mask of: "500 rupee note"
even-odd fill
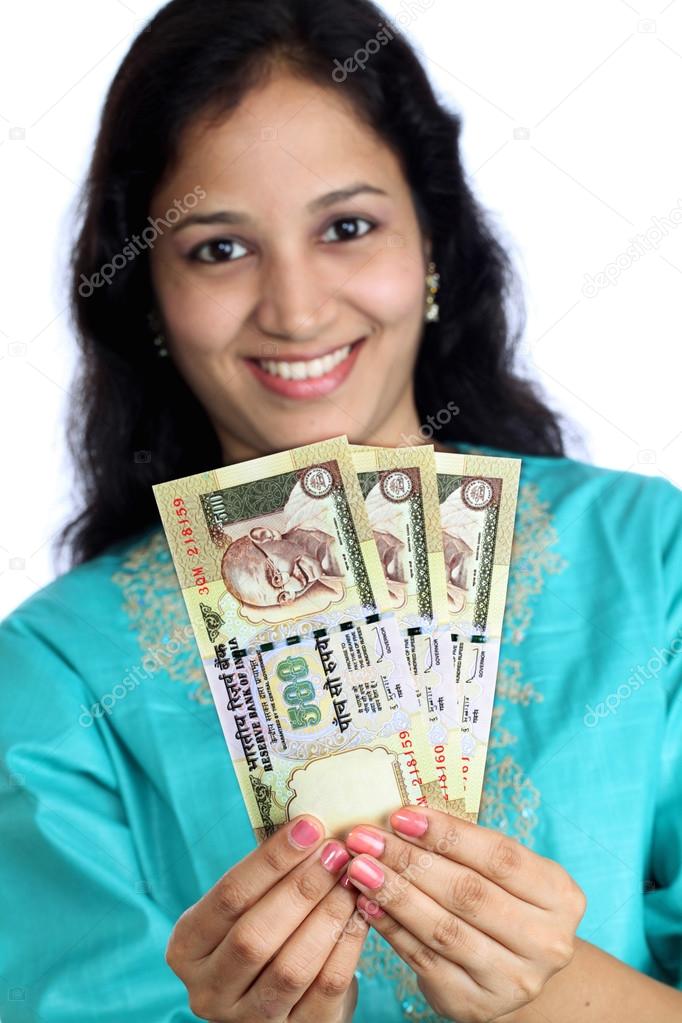
[[[405,644],[405,653],[414,679],[432,756],[431,774],[425,789],[431,806],[453,812],[462,811],[464,791],[460,762],[461,755],[454,672],[448,615],[436,472],[432,446],[388,448],[351,445],[353,460],[388,588],[390,604],[398,619]]]
[[[261,841],[287,820],[302,812],[313,812],[325,822],[328,833],[340,836],[359,819],[384,825],[387,814],[400,805],[427,801],[421,785],[430,752],[421,739],[419,707],[395,618],[387,613],[388,595],[346,438],[341,437],[164,483],[153,488],[195,636],[233,764],[256,836]]]
[[[491,724],[513,535],[521,460],[468,454],[435,452],[435,457],[446,578],[448,611],[451,627],[462,757],[465,816],[475,821],[479,810]]]

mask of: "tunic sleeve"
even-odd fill
[[[653,752],[659,756],[659,771],[656,791],[651,793],[654,815],[653,838],[647,875],[645,879],[644,916],[647,939],[654,959],[661,969],[661,978],[682,991],[682,492],[665,481],[659,481],[664,492],[661,504],[661,527],[662,575],[661,594],[665,611],[665,629],[660,651],[652,648],[652,664],[662,664],[659,681],[664,691],[666,710],[666,722],[661,749]]]
[[[0,885],[3,925],[0,931],[0,1014],[4,1023],[41,1019],[56,1023],[122,1023],[186,1023],[198,1019],[188,1008],[186,988],[165,963],[165,948],[174,921],[148,890],[127,820],[121,790],[103,732],[85,711],[92,700],[78,668],[60,649],[60,636],[38,594],[0,623]]]

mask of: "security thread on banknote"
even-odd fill
[[[443,546],[433,446],[390,448],[351,445],[353,461],[365,499],[365,504],[389,591],[390,605],[398,617],[407,657],[414,679],[432,759],[431,774],[426,788],[430,806],[456,813],[463,810],[464,793],[453,659],[448,615]]]
[[[465,796],[465,816],[475,821],[479,811],[491,724],[513,538],[521,460],[471,454],[435,452],[449,615],[452,632],[458,709],[461,732],[462,762]]]
[[[326,823],[328,833],[341,835],[359,819],[383,824],[395,806],[427,802],[423,787],[430,752],[422,737],[419,705],[395,617],[390,614],[386,583],[345,436],[155,485],[153,489],[203,663],[246,806],[258,840],[264,839],[285,821],[302,812],[314,813]]]

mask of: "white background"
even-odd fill
[[[528,312],[525,346],[529,370],[540,379],[550,400],[578,426],[585,440],[570,447],[573,455],[604,466],[665,475],[682,488],[682,417],[680,413],[682,237],[682,0],[591,0],[556,3],[545,0],[404,0],[381,5],[417,45],[440,96],[464,117],[464,161],[474,190],[492,216],[524,280]],[[3,187],[0,238],[0,413],[2,420],[0,575],[0,616],[61,571],[53,558],[51,539],[70,511],[71,475],[64,448],[63,421],[76,356],[66,310],[66,262],[74,232],[75,198],[87,165],[105,92],[132,39],[160,5],[134,0],[63,0],[58,5],[28,0],[11,6],[12,25],[5,22],[0,42],[0,171]],[[585,292],[586,281],[621,260],[612,284]],[[640,258],[627,254],[635,238]]]

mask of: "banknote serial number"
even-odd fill
[[[401,741],[402,751],[405,757],[404,764],[410,777],[411,784],[415,787],[421,788],[422,784],[422,780],[419,770],[418,762],[414,754],[414,748],[410,730],[403,730],[399,732],[399,737]],[[415,800],[415,805],[426,805],[427,801],[426,796],[422,795]]]
[[[447,770],[446,763],[445,747],[440,744],[433,746],[435,764],[437,769],[437,780],[441,789],[443,797],[447,800],[448,796]]]
[[[190,558],[200,558],[200,550],[195,537],[193,528],[189,518],[189,514],[182,498],[176,497],[172,502],[177,521],[178,531],[178,539],[183,546],[186,554]],[[199,566],[192,566],[193,581],[201,595],[209,595],[209,590],[203,568]]]

